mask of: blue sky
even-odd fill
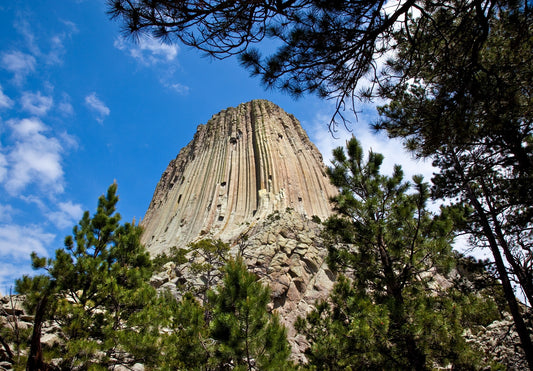
[[[121,37],[120,25],[107,17],[105,0],[9,0],[0,4],[0,293],[6,293],[13,284],[13,279],[30,272],[29,255],[32,250],[49,257],[60,246],[86,209],[94,212],[97,199],[115,179],[120,197],[118,208],[125,221],[142,218],[148,206],[157,182],[169,162],[192,138],[197,126],[221,110],[256,98],[269,99],[297,117],[327,159],[333,148],[342,144],[352,134],[341,129],[336,140],[327,132],[327,124],[333,112],[332,104],[310,95],[297,100],[276,91],[267,91],[232,59],[218,61],[203,57],[197,51],[178,45],[165,45],[156,40],[142,39],[136,44]],[[423,173],[429,178],[432,172],[430,164],[410,161],[399,144],[371,134],[367,127],[375,116],[373,107],[365,106],[353,131],[366,147],[385,154],[387,162],[385,168],[390,170],[395,161],[404,165],[407,173]]]

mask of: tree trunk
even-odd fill
[[[487,217],[488,222],[489,216],[492,221],[492,226],[491,231],[495,236],[502,250],[507,261],[512,269],[511,271],[518,279],[519,283],[522,288],[527,299],[532,306],[533,304],[533,283],[527,278],[527,273],[522,266],[521,266],[512,253],[511,248],[505,238],[503,230],[497,214],[493,207],[492,202],[489,197],[490,191],[482,180],[481,184],[484,196],[489,209]]]
[[[507,273],[507,271],[496,240],[484,209],[471,189],[468,184],[463,183],[463,186],[482,226],[484,235],[487,239],[494,259],[505,297],[515,324],[516,330],[519,336],[524,353],[530,370],[533,370],[533,346],[528,329],[520,312],[520,309]]]
[[[405,323],[407,319],[404,302],[404,297],[402,291],[403,282],[394,271],[392,264],[392,260],[386,248],[382,233],[378,238],[378,249],[385,276],[388,294],[394,298],[394,302],[395,308],[393,309],[391,317],[394,323],[401,327],[401,324]],[[426,371],[426,355],[420,351],[415,338],[412,333],[401,333],[402,339],[397,340],[404,343],[406,356],[410,366],[413,370],[420,371]]]
[[[27,368],[26,366],[27,371],[44,371],[48,370],[48,366],[44,363],[42,351],[41,340],[41,331],[42,325],[44,321],[44,316],[47,308],[48,300],[48,293],[45,292],[42,297],[37,304],[32,335],[29,356],[28,355]]]
[[[0,334],[0,343],[4,348],[8,357],[8,361],[13,362],[14,360],[14,355],[11,350],[8,344],[2,336]]]

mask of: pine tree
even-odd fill
[[[188,246],[191,252],[190,265],[191,272],[200,279],[202,284],[190,287],[190,291],[199,296],[202,300],[204,305],[208,307],[208,301],[207,292],[212,289],[219,282],[223,275],[222,269],[227,262],[229,249],[229,245],[220,240],[205,239],[192,243]]]
[[[211,354],[214,341],[209,337],[208,328],[204,319],[205,311],[200,301],[188,292],[179,300],[167,292],[160,292],[151,303],[129,317],[125,329],[118,334],[120,343],[126,351],[134,356],[136,361],[151,369],[178,370],[208,369],[208,361]]]
[[[34,268],[47,270],[45,274],[32,277],[25,276],[17,282],[17,291],[28,296],[28,305],[35,310],[34,333],[28,365],[29,369],[43,369],[43,361],[40,345],[40,327],[45,319],[53,319],[61,328],[60,334],[64,341],[61,348],[56,350],[66,368],[83,368],[98,364],[102,367],[115,363],[125,362],[124,351],[120,346],[120,336],[132,315],[139,311],[155,297],[155,291],[147,284],[152,272],[150,259],[148,254],[140,243],[141,228],[127,223],[120,225],[120,215],[115,211],[118,198],[116,194],[117,184],[109,186],[106,196],[99,197],[97,211],[92,218],[86,211],[78,225],[73,228],[73,236],[65,237],[65,248],[56,250],[55,258],[45,259],[32,254]]]
[[[433,281],[437,274],[446,275],[453,263],[451,245],[454,235],[453,220],[462,217],[458,209],[442,208],[439,215],[433,215],[426,207],[430,189],[420,176],[413,177],[414,190],[410,190],[411,184],[403,181],[401,166],[396,166],[391,177],[379,173],[383,155],[370,152],[367,161],[363,162],[363,150],[354,137],[347,144],[347,157],[343,148],[336,148],[332,167],[328,169],[332,182],[341,192],[333,200],[337,214],[325,221],[329,266],[341,274],[329,301],[321,304],[304,320],[298,321],[298,327],[312,343],[308,353],[310,363],[322,369],[337,369],[349,367],[364,369],[404,369],[427,370],[435,365],[459,367],[470,367],[476,363],[476,356],[462,338],[462,315],[452,296]]]
[[[533,299],[533,242],[531,233],[533,222],[533,117],[531,88],[533,84],[533,20],[530,9],[516,6],[487,19],[483,28],[478,31],[485,35],[483,45],[476,51],[474,64],[466,57],[473,41],[455,42],[455,36],[465,25],[476,21],[465,16],[457,17],[446,9],[435,10],[434,17],[438,23],[420,22],[414,32],[420,41],[417,54],[413,55],[402,46],[404,40],[413,36],[408,32],[398,32],[399,45],[396,59],[390,63],[392,73],[403,75],[405,79],[383,89],[383,96],[390,99],[388,104],[380,109],[383,118],[376,128],[386,130],[389,136],[403,139],[406,147],[419,157],[428,157],[439,170],[434,179],[434,195],[466,205],[471,209],[468,222],[463,225],[464,232],[468,233],[472,246],[490,250],[499,279],[530,367],[533,369],[533,343],[530,336],[533,330],[528,323],[514,292],[513,286],[518,288],[531,306]],[[435,38],[436,34],[454,41],[453,53]]]
[[[180,42],[218,59],[239,55],[242,64],[253,74],[260,76],[264,84],[298,96],[308,92],[337,100],[337,114],[342,115],[346,105],[353,107],[360,99],[379,94],[378,87],[387,81],[396,81],[406,76],[396,73],[392,79],[382,73],[379,60],[399,46],[400,40],[394,40],[394,33],[399,30],[404,31],[406,36],[401,43],[411,58],[416,58],[426,30],[419,25],[431,24],[435,29],[431,36],[445,56],[460,54],[462,66],[467,70],[476,66],[478,54],[491,30],[488,24],[490,19],[509,9],[523,9],[526,14],[531,11],[527,1],[461,0],[442,0],[427,2],[408,0],[396,6],[378,0],[350,1],[281,0],[232,1],[218,0],[186,1],[154,0],[108,0],[109,13],[122,21],[124,32],[128,35],[146,33],[167,42]],[[448,28],[456,19],[461,21],[450,38]],[[439,18],[441,9],[449,12],[452,17],[444,22]],[[368,79],[376,84],[363,84]],[[455,80],[461,86],[462,80]]]
[[[167,350],[163,364],[168,365],[172,369],[209,369],[208,365],[213,349],[214,342],[209,335],[209,330],[205,319],[207,310],[193,294],[188,293],[178,302],[174,300],[174,304],[170,307],[169,327],[175,331],[164,338],[163,343]]]
[[[256,369],[269,370],[282,369],[287,366],[287,359],[290,353],[290,349],[286,337],[286,329],[281,325],[277,316],[269,313],[266,308],[269,301],[269,290],[257,281],[257,277],[248,271],[241,258],[229,260],[224,269],[224,276],[222,284],[214,291],[210,292],[210,300],[213,304],[213,318],[210,324],[210,335],[216,342],[213,358],[210,363],[218,369],[227,369],[231,368],[252,370]]]

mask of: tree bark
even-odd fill
[[[530,370],[533,370],[533,346],[528,329],[520,312],[520,309],[511,284],[498,244],[487,215],[477,197],[465,178],[463,168],[456,156],[452,154],[455,164],[455,169],[462,180],[462,187],[475,211],[483,230],[483,235],[487,238],[496,266],[497,271],[502,285],[503,291],[517,331]]]
[[[4,348],[8,357],[8,361],[13,362],[14,358],[14,355],[11,350],[8,344],[2,336],[0,334],[0,342]]]
[[[48,370],[48,366],[44,363],[42,351],[41,340],[41,331],[48,302],[48,293],[44,293],[42,297],[37,304],[31,341],[30,350],[26,367],[27,371],[44,371]]]

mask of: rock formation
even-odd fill
[[[248,268],[258,276],[262,282],[270,287],[271,295],[270,308],[278,314],[282,322],[287,328],[289,341],[293,349],[293,360],[303,360],[302,354],[308,345],[302,335],[298,336],[293,326],[298,316],[304,316],[312,310],[317,300],[325,300],[334,285],[335,276],[329,269],[325,260],[327,253],[320,236],[322,228],[317,219],[313,221],[291,209],[280,212],[276,211],[254,225],[243,239],[238,239],[232,243],[230,254],[235,256],[238,252],[243,256]],[[178,298],[182,295],[180,287],[184,284],[201,285],[205,278],[196,276],[188,268],[187,263],[179,267],[171,261],[165,265],[160,273],[152,277],[151,284],[160,290],[168,291]]]
[[[298,316],[305,316],[317,299],[325,299],[333,286],[334,278],[324,260],[327,253],[319,237],[321,226],[316,220],[327,218],[331,213],[330,197],[338,192],[330,183],[320,154],[296,119],[271,102],[256,100],[222,111],[214,116],[204,125],[200,125],[192,141],[172,160],[162,176],[142,224],[145,229],[142,241],[153,256],[172,247],[184,248],[188,243],[204,238],[220,239],[232,246],[231,254],[242,253],[248,266],[271,288],[272,307],[287,326],[294,358],[299,358],[306,345],[304,341],[296,336],[293,325]],[[153,283],[178,295],[177,281],[202,279],[181,273],[179,278],[169,270],[153,277]]]
[[[304,216],[326,218],[331,212],[329,198],[337,191],[329,182],[319,151],[311,142],[296,118],[272,103],[262,100],[255,100],[223,111],[215,115],[204,125],[199,125],[193,140],[169,164],[157,186],[152,200],[142,224],[145,229],[142,242],[153,255],[166,250],[173,246],[182,247],[199,238],[219,238],[225,241],[231,241],[251,228],[260,220],[275,211],[291,208]]]

